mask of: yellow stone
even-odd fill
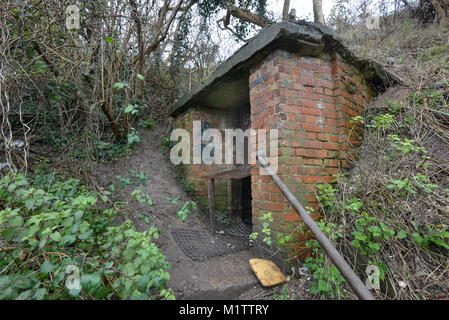
[[[278,266],[277,266],[271,261],[263,259],[249,259],[249,263],[256,276],[260,282],[264,287],[269,287],[277,285],[286,281],[285,277],[282,273]]]

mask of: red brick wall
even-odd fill
[[[364,106],[375,94],[364,81],[359,71],[346,63],[336,53],[332,56],[323,53],[320,57],[305,57],[278,50],[272,53],[260,64],[251,69],[249,81],[250,85],[251,125],[253,129],[279,129],[279,155],[278,174],[305,207],[317,208],[317,200],[315,196],[316,184],[331,182],[333,174],[337,173],[339,168],[348,166],[347,158],[351,156],[350,143],[359,143],[363,129],[358,125],[351,125],[350,121],[352,117],[363,113]],[[262,213],[271,212],[274,219],[272,229],[281,232],[292,232],[300,223],[300,219],[270,177],[259,175],[257,170],[253,170],[252,183],[253,209],[253,222],[256,228],[262,224],[258,218]],[[295,239],[289,246],[297,251],[304,248],[304,237],[295,232]]]

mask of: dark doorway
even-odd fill
[[[252,224],[252,206],[251,201],[252,203],[251,186],[251,177],[249,176],[250,177],[246,177],[241,180],[241,190],[242,212],[242,218],[243,222],[247,223]]]

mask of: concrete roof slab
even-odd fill
[[[317,56],[324,52],[336,51],[348,62],[359,68],[366,78],[378,91],[382,91],[393,84],[400,81],[383,69],[380,65],[373,61],[361,59],[357,57],[345,48],[340,37],[330,29],[319,24],[302,22],[301,23],[281,22],[272,25],[263,29],[216,69],[213,73],[205,82],[200,84],[176,101],[169,109],[169,114],[173,117],[192,106],[202,106],[223,109],[244,106],[249,103],[249,85],[248,81],[250,68],[258,64],[268,55],[276,49],[281,49],[307,56]]]

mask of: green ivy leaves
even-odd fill
[[[45,274],[49,274],[50,272],[55,270],[57,267],[50,262],[46,260],[41,266],[40,272]]]
[[[113,43],[114,42],[114,38],[107,36],[105,36],[104,39],[106,43]]]
[[[52,173],[52,181],[50,185],[45,172],[38,171],[36,176],[29,180],[19,173],[13,180],[9,175],[0,178],[0,236],[13,250],[0,250],[0,268],[5,274],[0,277],[0,299],[44,299],[53,298],[102,299],[114,297],[129,298],[140,296],[137,284],[142,276],[149,277],[145,299],[156,298],[172,299],[173,295],[170,290],[165,289],[165,284],[169,277],[167,270],[170,266],[166,261],[165,257],[152,241],[158,238],[160,230],[153,227],[144,232],[136,232],[130,220],[118,225],[114,223],[117,212],[109,208],[101,209],[96,207],[98,195],[90,192],[75,179],[65,179]],[[80,277],[81,289],[66,289],[65,283],[69,275],[65,273],[69,265],[76,267]],[[138,190],[133,193],[133,198],[148,205],[153,205],[150,196]],[[143,184],[147,178],[138,172],[132,172],[133,178]]]
[[[127,84],[120,82],[116,82],[118,83],[114,83],[112,88],[115,89],[120,89],[118,90],[125,88],[123,87],[127,86]]]

